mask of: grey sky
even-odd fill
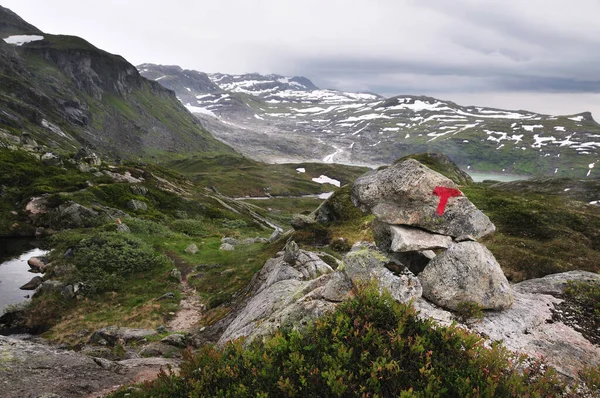
[[[425,94],[467,105],[472,104],[564,114],[590,110],[600,120],[600,1],[596,0],[222,0],[125,1],[120,0],[0,0],[2,4],[45,32],[79,35],[104,50],[122,55],[134,64],[148,62],[179,65],[183,67],[208,72],[242,73],[251,72],[305,75],[321,87],[378,92],[385,95],[408,94]]]

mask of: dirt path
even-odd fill
[[[184,287],[183,293],[183,297],[180,303],[180,308],[177,312],[174,318],[169,321],[167,325],[167,328],[172,331],[183,332],[191,332],[197,325],[201,318],[204,311],[204,307],[200,302],[200,300],[196,293],[196,290],[188,285],[185,279],[182,283]]]

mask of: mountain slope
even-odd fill
[[[207,152],[233,152],[231,148],[212,137],[180,103],[173,92],[141,76],[135,67],[121,57],[107,53],[78,37],[44,34],[21,19],[9,10],[2,8],[0,14],[0,60],[0,141],[5,145],[16,144],[24,131],[41,144],[70,152],[83,145],[114,158],[171,158],[179,154]]]
[[[182,90],[175,89],[178,97],[214,134],[249,156],[265,161],[276,162],[284,160],[333,162],[377,166],[416,152],[436,151],[447,154],[462,167],[477,171],[581,177],[595,176],[600,165],[600,126],[589,113],[564,116],[554,116],[525,111],[512,111],[472,106],[463,106],[429,97],[405,95],[386,99],[376,95],[344,93],[332,90],[320,90],[313,85],[303,84],[305,78],[289,78],[278,76],[208,74],[220,91],[203,91],[184,85]],[[176,70],[162,71],[160,82],[182,82],[185,76]],[[142,75],[153,78],[161,67],[149,64],[140,65]]]

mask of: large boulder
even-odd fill
[[[282,326],[299,327],[315,319],[324,313],[335,308],[335,303],[343,300],[352,286],[349,280],[339,273],[333,272],[332,268],[313,253],[299,250],[294,257],[292,265],[284,260],[283,253],[277,257],[268,260],[259,273],[255,276],[249,289],[250,297],[220,337],[219,342],[223,343],[244,336],[248,337],[248,341],[267,334]]]
[[[457,310],[463,303],[474,303],[484,309],[501,310],[509,308],[513,302],[513,294],[509,284],[500,267],[491,252],[482,245],[476,242],[462,242],[453,244],[445,251],[433,258],[418,276],[423,288],[423,296],[434,303],[448,309]]]
[[[441,197],[434,194],[437,187],[455,189],[459,188],[453,181],[430,169],[413,159],[408,159],[381,170],[374,170],[358,178],[352,187],[351,199],[354,204],[364,212],[372,212],[380,221],[390,224],[415,226],[433,232],[454,237],[469,235],[479,238],[492,232],[496,229],[487,216],[475,207],[464,195],[449,198],[442,215],[437,212]]]
[[[399,264],[394,264],[392,259],[372,245],[360,242],[353,246],[352,250],[344,257],[342,266],[338,269],[348,276],[355,286],[372,281],[376,282],[381,290],[388,290],[394,299],[400,302],[406,302],[414,298],[420,297],[422,293],[422,288],[420,282],[412,273],[407,270],[397,275],[388,268],[392,265],[405,269]]]
[[[148,207],[146,203],[142,201],[135,199],[131,199],[126,203],[126,207],[131,210],[136,211],[140,211],[144,212],[148,210]]]
[[[94,210],[88,208],[77,203],[72,202],[68,202],[61,205],[52,212],[52,219],[51,226],[58,229],[75,228],[86,228],[94,226],[100,222],[99,220],[100,214]]]
[[[45,166],[62,166],[62,161],[60,157],[55,154],[51,152],[46,152],[48,153],[43,154],[40,159],[41,163]]]
[[[404,252],[419,251],[448,248],[452,241],[452,237],[445,235],[435,234],[421,229],[407,226],[397,225],[392,225],[376,220],[373,223],[374,238],[379,248],[386,251],[397,252]]]

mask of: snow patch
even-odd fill
[[[316,178],[312,178],[312,181],[316,182],[320,184],[330,184],[335,186],[340,187],[341,184],[340,181],[333,179],[324,175],[319,176],[321,177]]]
[[[44,40],[44,36],[34,35],[14,35],[6,38],[3,40],[8,44],[13,44],[11,45],[21,46],[24,44],[36,41]]]
[[[195,106],[190,105],[189,103],[184,106],[190,111],[189,112],[202,114],[218,118],[218,116],[214,113],[208,109],[206,108]]]
[[[299,173],[305,173],[306,171],[306,169],[304,168],[298,168],[295,170]]]

